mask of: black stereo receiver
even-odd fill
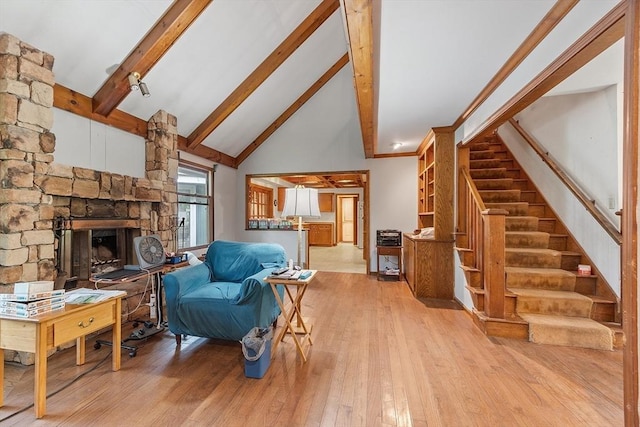
[[[397,230],[377,230],[377,246],[402,246],[402,235],[401,231]]]

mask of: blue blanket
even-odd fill
[[[209,246],[204,263],[175,271],[164,276],[164,281],[169,330],[176,334],[235,340],[240,340],[253,327],[267,327],[278,317],[280,311],[270,286],[264,280],[274,269],[286,265],[286,255],[282,246],[276,244],[215,241]],[[284,291],[280,286],[277,291],[283,296]]]

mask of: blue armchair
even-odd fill
[[[184,268],[165,275],[163,280],[164,286],[169,330],[176,335],[176,343],[180,344],[182,335],[216,338],[228,340],[239,340],[254,327],[266,327],[272,324],[281,314],[270,285],[262,280],[275,269],[286,265],[286,255],[284,249],[279,244],[215,241],[209,245],[205,261],[201,264]],[[283,297],[284,289],[278,287],[279,292]]]

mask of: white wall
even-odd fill
[[[510,125],[504,125],[499,130],[500,135],[509,149],[559,217],[601,272],[615,293],[620,297],[620,248],[576,199],[573,195],[539,157]]]
[[[371,269],[375,272],[375,230],[385,228],[394,228],[406,231],[415,229],[417,222],[417,157],[409,157],[378,159],[365,159],[353,89],[353,84],[350,67],[345,67],[310,100],[303,106],[248,158],[240,166],[235,184],[238,197],[236,201],[236,212],[238,236],[244,229],[245,204],[244,194],[245,175],[251,174],[325,172],[363,170],[370,170],[370,227]]]
[[[372,271],[377,271],[376,242],[376,230],[387,229],[397,229],[403,232],[411,232],[417,228],[417,214],[418,210],[417,201],[417,157],[402,157],[404,158],[382,159],[372,160],[370,168],[371,172],[370,185],[370,263]]]
[[[108,172],[135,177],[145,177],[145,139],[138,136],[57,108],[53,108],[54,122],[51,131],[56,135],[56,143],[54,155],[54,161],[60,164]],[[128,153],[124,157],[122,153]]]
[[[472,134],[496,111],[554,60],[618,3],[618,0],[600,0],[596,1],[580,1],[568,14],[504,82],[496,90],[456,131],[456,140],[463,140],[467,136]]]
[[[614,214],[621,207],[619,195],[622,187],[619,177],[618,151],[622,142],[617,129],[618,122],[617,117],[623,113],[617,109],[617,101],[621,86],[616,85],[599,91],[566,95],[543,97],[515,117],[519,123],[544,149],[549,155],[576,183],[608,218],[619,227],[619,217]]]

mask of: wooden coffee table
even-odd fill
[[[127,292],[120,294],[99,302],[80,305],[66,305],[64,309],[51,312],[30,318],[21,318],[6,316],[0,316],[0,349],[4,349],[35,353],[34,392],[34,403],[36,419],[44,416],[46,408],[47,351],[69,341],[76,340],[76,364],[81,365],[85,363],[85,336],[106,327],[112,325],[112,338],[114,347],[112,354],[112,371],[120,370],[121,358],[120,344],[121,340],[121,299]],[[4,352],[0,350],[0,407],[4,404],[3,397],[4,387]]]

